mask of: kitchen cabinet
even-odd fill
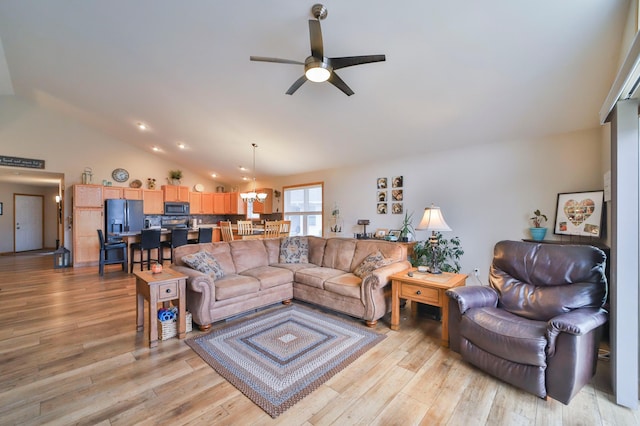
[[[103,199],[122,199],[123,197],[122,188],[116,187],[109,187],[105,186],[102,191],[103,197]]]
[[[256,189],[256,193],[267,193],[267,198],[262,202],[253,202],[253,212],[263,214],[269,214],[273,213],[273,189],[269,188]]]
[[[142,200],[142,190],[135,188],[113,187],[103,187],[102,194],[103,192],[103,199],[119,199],[138,200]]]
[[[169,185],[162,185],[162,189],[164,196],[164,202],[189,202],[189,188],[185,186]]]
[[[206,193],[202,193],[202,197],[201,208],[202,214],[212,214],[214,213],[213,202],[213,193],[208,193],[204,192]]]
[[[213,202],[213,214],[225,214],[225,194],[227,193],[214,193],[212,194]]]
[[[157,214],[162,215],[164,212],[164,195],[162,191],[158,190],[143,190],[142,193],[143,206],[143,210],[144,214]]]
[[[74,208],[79,207],[94,207],[103,208],[103,186],[99,185],[73,185],[73,204]]]
[[[142,191],[144,190],[137,188],[123,188],[123,198],[129,200],[142,200]]]
[[[189,201],[188,199],[190,206],[190,214],[202,214],[202,193],[196,192],[189,192]]]
[[[224,202],[225,210],[225,214],[230,214],[241,215],[245,214],[246,210],[245,209],[245,205],[240,196],[239,192],[234,192],[230,193],[224,193],[225,197]]]
[[[97,265],[99,258],[99,241],[97,233],[98,229],[103,229],[103,187],[99,185],[73,185],[72,211],[72,227],[73,245],[72,250],[74,266],[82,266]]]

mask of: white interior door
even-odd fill
[[[43,197],[38,195],[22,195],[14,194],[15,217],[14,232],[15,240],[14,246],[16,252],[43,249]]]

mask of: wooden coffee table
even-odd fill
[[[148,318],[149,316],[149,347],[153,347],[157,346],[158,336],[158,326],[157,321],[158,303],[167,303],[173,300],[178,300],[178,325],[177,330],[178,338],[183,339],[186,335],[186,275],[177,272],[169,268],[164,268],[162,272],[155,274],[150,271],[135,271],[136,281],[136,297],[137,301],[136,308],[137,331],[142,331],[144,327],[144,298],[149,302]]]
[[[415,267],[393,275],[390,278],[392,282],[392,303],[391,330],[399,330],[400,308],[400,298],[435,306],[442,308],[441,316],[442,320],[442,346],[449,347],[448,320],[448,298],[445,294],[445,291],[451,288],[465,285],[467,275],[451,273],[434,274],[418,272]],[[412,278],[407,274],[412,273]]]

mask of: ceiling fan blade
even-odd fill
[[[253,61],[269,62],[278,63],[291,64],[304,65],[304,62],[297,61],[285,59],[268,57],[256,56],[250,56],[250,60]]]
[[[344,81],[334,72],[332,72],[331,75],[328,80],[329,82],[339,89],[348,96],[350,96],[354,94],[354,93]]]
[[[307,81],[307,79],[305,75],[301,77],[293,83],[291,87],[287,90],[286,94],[291,95]]]
[[[349,57],[329,58],[331,65],[334,70],[356,65],[377,62],[385,61],[386,59],[385,55],[367,55],[365,56],[353,56]]]
[[[323,45],[322,34],[319,20],[309,20],[310,43],[311,47],[311,56],[319,59],[323,59]]]

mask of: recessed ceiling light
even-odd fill
[[[245,171],[249,170],[247,168],[243,166],[239,166],[239,170],[241,171]]]
[[[154,152],[159,152],[160,150],[160,148],[156,146],[153,146],[152,149]]]
[[[217,176],[217,174],[216,173],[212,173],[211,176],[211,177],[216,178]]]
[[[244,176],[242,178],[243,181],[247,181],[250,179],[248,177]]]
[[[144,131],[148,130],[148,126],[145,124],[141,122],[139,122],[136,124],[139,130]]]
[[[177,142],[177,146],[181,149],[185,149],[186,147],[186,145],[182,142]]]

